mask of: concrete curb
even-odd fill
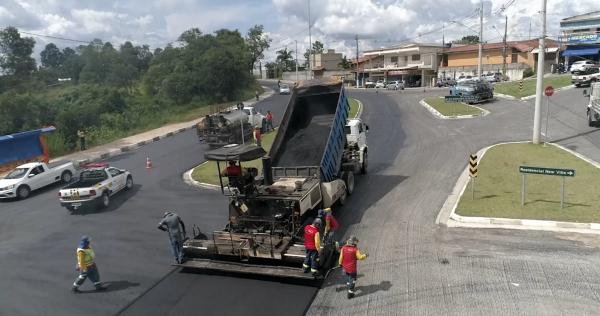
[[[448,197],[442,207],[434,223],[450,227],[483,228],[518,229],[523,230],[537,230],[559,232],[571,232],[589,234],[600,234],[600,223],[582,223],[540,220],[482,217],[461,216],[455,213],[458,202],[465,190],[470,179],[467,165],[461,174],[452,192]],[[599,163],[569,149],[557,144],[549,143],[551,145],[564,150],[600,169],[600,163]],[[529,143],[529,141],[523,141],[519,142],[505,142],[486,147],[476,152],[480,160],[490,148],[504,144]]]
[[[533,99],[537,96],[536,95],[532,95],[526,96],[519,98],[508,95],[503,94],[494,92],[494,95],[504,99],[522,101],[526,101],[532,99]],[[569,85],[567,86],[556,89],[555,88],[555,92],[559,92],[564,90],[568,90],[574,88],[574,85]]]
[[[361,101],[357,99],[353,99],[356,100],[359,106],[359,110],[358,108],[357,113],[355,117],[353,118],[360,118],[362,116],[363,108],[364,107]]]
[[[204,183],[194,180],[191,175],[194,169],[207,163],[209,162],[207,161],[183,173],[183,181],[188,185],[204,189],[216,190],[220,190],[220,186],[206,183]]]
[[[482,112],[482,114],[478,115],[466,115],[450,116],[446,116],[442,114],[426,102],[425,103],[425,99],[423,99],[419,101],[419,105],[420,104],[429,110],[436,118],[443,119],[462,119],[471,118],[482,117],[487,116],[491,112],[480,107],[472,105],[468,105],[468,106],[476,108]]]

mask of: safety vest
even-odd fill
[[[329,226],[331,231],[335,231],[339,228],[339,224],[337,221],[331,214],[327,214],[325,218],[326,221],[329,222]]]
[[[315,226],[311,225],[307,225],[304,229],[304,245],[307,250],[318,250],[316,249],[315,240],[315,236],[319,231]]]
[[[94,264],[95,254],[92,248],[90,247],[91,248],[82,249],[84,248],[79,248],[78,247],[77,252],[83,252],[84,254],[83,260],[82,264],[86,267],[88,267]]]
[[[341,250],[342,254],[342,265],[344,272],[349,273],[356,273],[357,271],[357,248],[354,246],[344,245]]]

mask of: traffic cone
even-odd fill
[[[152,169],[152,163],[151,159],[147,156],[146,163],[146,169]]]

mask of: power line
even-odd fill
[[[74,42],[89,44],[92,41],[85,41],[74,39],[60,37],[48,35],[38,34],[29,32],[21,31],[19,29],[19,33],[34,36],[46,38],[50,38],[60,40]]]

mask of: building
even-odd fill
[[[600,11],[597,11],[562,19],[560,23],[560,33],[561,31],[560,41],[566,48],[562,54],[565,60],[565,64],[568,65],[577,60],[584,59],[599,61],[600,57],[599,53],[600,49]]]
[[[344,71],[341,65],[343,56],[341,53],[336,53],[334,49],[329,49],[326,53],[322,53],[311,55],[310,58],[311,69],[313,73],[314,78],[318,78],[335,76],[335,72],[340,72],[347,73],[347,71]]]
[[[510,41],[506,43],[506,71],[504,65],[504,59],[505,45],[503,42],[497,43],[487,43],[483,45],[482,60],[482,73],[504,73],[511,80],[523,79],[523,73],[527,68],[537,72],[537,59],[539,51],[539,41],[537,40],[517,41]],[[478,52],[479,44],[456,46],[444,49],[441,64],[438,73],[439,77],[445,77],[456,78],[462,75],[477,75],[479,54]],[[550,40],[546,40],[546,51],[544,72],[551,72],[551,65],[555,63],[557,53],[559,49],[557,42]]]
[[[359,64],[359,79],[384,80],[384,81],[403,80],[407,86],[420,86],[433,85],[437,76],[438,60],[442,49],[442,45],[410,43],[381,49],[365,51],[363,55],[364,60],[362,65]]]

